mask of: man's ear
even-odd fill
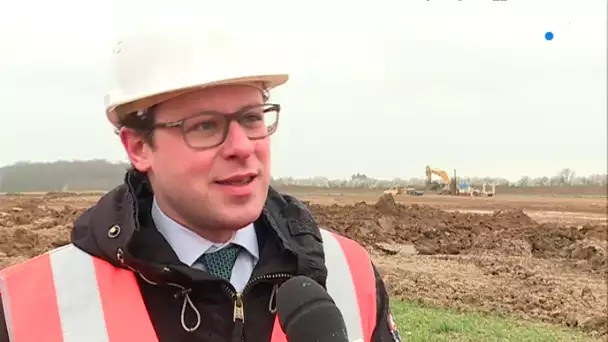
[[[140,172],[147,173],[151,167],[152,150],[148,143],[142,136],[132,129],[128,128],[122,127],[119,132],[120,139],[133,167]]]

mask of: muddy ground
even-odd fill
[[[608,318],[606,280],[608,276],[606,211],[606,199],[570,199],[567,205],[542,198],[522,200],[519,204],[511,198],[477,199],[465,198],[399,197],[397,201],[387,197],[376,202],[315,194],[303,197],[319,222],[326,227],[356,239],[368,247],[383,275],[394,298],[418,300],[430,304],[461,309],[511,313],[521,317],[582,328],[591,334],[608,336]],[[0,269],[67,243],[72,220],[95,201],[95,196],[52,196],[0,197]],[[564,208],[577,208],[565,213]]]

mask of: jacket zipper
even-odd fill
[[[274,273],[257,277],[249,281],[242,292],[238,292],[230,285],[225,285],[225,288],[232,297],[234,301],[233,318],[234,325],[231,342],[237,342],[244,341],[243,331],[245,319],[244,312],[244,296],[251,287],[255,284],[262,281],[267,280],[290,279],[293,275],[285,273]]]
[[[247,283],[242,292],[237,292],[231,284],[225,285],[225,288],[232,297],[234,301],[233,317],[234,327],[231,341],[236,342],[244,341],[243,331],[245,319],[244,312],[244,294],[256,283],[265,280],[269,280],[288,279],[293,277],[293,275],[286,273],[273,273],[254,278]],[[134,273],[139,274],[143,280],[153,285],[158,285],[157,283],[152,281],[147,278],[140,272],[128,266]],[[186,288],[178,284],[172,283],[168,283],[167,285],[178,288],[182,291],[186,291]],[[135,216],[136,218],[138,215],[138,206],[133,202],[131,204],[134,210]],[[130,182],[126,182],[130,191],[133,195],[135,191]],[[139,230],[139,224],[138,220],[135,220],[135,229]]]

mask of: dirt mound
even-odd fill
[[[429,206],[413,204],[408,206],[396,203],[393,195],[385,194],[373,206],[363,202],[345,206],[337,205],[325,206],[307,203],[321,225],[352,238],[368,246],[376,246],[380,243],[412,243],[419,254],[426,255],[446,254],[450,255],[465,254],[482,254],[535,257],[542,258],[562,258],[576,266],[605,273],[608,269],[606,238],[606,225],[563,226],[553,223],[538,224],[521,210],[498,210],[491,214],[451,212]],[[53,207],[46,197],[18,199],[0,210],[0,252],[10,256],[16,253],[23,253],[27,256],[34,255],[49,246],[65,243],[65,233],[59,230],[69,228],[73,221],[83,210],[66,205]],[[41,237],[50,238],[48,230],[55,231],[58,241],[39,244],[32,243]]]
[[[12,227],[22,225],[32,225],[34,229],[41,229],[64,224],[71,223],[82,210],[76,209],[69,206],[64,206],[59,209],[49,207],[38,201],[27,201],[12,207],[7,211],[0,211],[0,227]]]
[[[394,212],[398,207],[394,197],[392,194],[383,194],[374,206],[381,213],[389,215]],[[364,203],[359,203],[359,207],[360,205],[365,203],[363,202]]]
[[[32,199],[19,202],[8,208],[0,209],[0,268],[28,259],[52,249],[69,243],[69,236],[73,220],[83,211],[69,206],[63,206],[59,208],[55,208],[44,205],[42,200]]]
[[[580,327],[597,336],[608,333],[605,278],[608,273],[606,234],[607,227],[603,225],[566,226],[555,223],[538,224],[521,210],[498,210],[490,214],[451,212],[428,206],[414,204],[406,206],[396,203],[392,197],[385,196],[373,205],[361,203],[349,206],[324,206],[309,204],[311,210],[321,225],[362,242],[371,248],[376,263],[380,268],[391,294],[397,298],[420,300],[429,304],[466,310],[509,313],[573,327]],[[399,249],[412,244],[419,255],[403,253]]]
[[[582,227],[562,226],[552,223],[538,224],[521,210],[499,210],[491,214],[451,212],[428,206],[414,204],[406,206],[395,202],[391,195],[383,195],[375,205],[360,203],[344,206],[335,205],[327,206],[308,204],[319,223],[329,229],[348,236],[371,247],[379,243],[413,243],[419,254],[427,255],[444,254],[452,255],[461,254],[490,254],[516,256],[529,256],[541,258],[565,258],[585,261],[590,269],[606,272],[608,268],[606,260],[606,226],[588,224]],[[593,241],[594,248],[588,246],[579,252],[581,241]]]

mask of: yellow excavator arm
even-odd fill
[[[431,166],[426,166],[426,180],[427,184],[431,183],[431,179],[433,174],[437,175],[438,176],[449,186],[450,182],[450,179],[446,171],[439,169],[433,169],[429,167]]]

